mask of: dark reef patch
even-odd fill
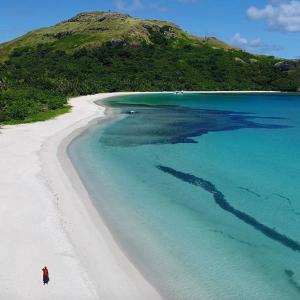
[[[300,291],[300,285],[294,278],[295,273],[291,270],[287,270],[286,268],[285,272],[285,276],[286,275],[290,284],[297,290],[298,290],[299,293]]]
[[[117,102],[113,102],[109,106],[119,109],[126,117],[114,123],[106,129],[100,139],[101,143],[110,146],[121,146],[125,147],[152,144],[167,144],[190,143],[198,143],[194,138],[212,132],[235,130],[246,128],[277,129],[290,127],[285,125],[257,123],[257,120],[282,120],[282,118],[266,117],[257,116],[249,113],[219,110],[203,109],[196,109],[187,107],[172,105],[160,105],[130,104]]]
[[[295,251],[300,252],[300,243],[292,239],[261,223],[251,216],[235,208],[228,202],[223,193],[218,190],[213,183],[188,173],[181,172],[172,168],[166,166],[158,165],[157,168],[163,172],[173,176],[178,179],[182,180],[184,182],[200,187],[206,191],[212,194],[216,204],[221,208],[226,211],[230,213],[236,217],[271,239],[278,242],[287,247]]]
[[[248,188],[243,187],[239,187],[239,189],[243,190],[257,197],[261,197],[261,195],[255,192]]]

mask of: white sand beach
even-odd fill
[[[107,97],[121,95],[122,93],[102,94],[71,99],[72,111],[49,121],[11,126],[6,126],[0,129],[0,200],[0,234],[1,238],[0,259],[0,299],[10,300],[19,299],[52,299],[63,300],[116,299],[147,299],[151,300],[160,299],[159,294],[142,276],[120,249],[98,214],[71,163],[65,151],[68,144],[90,121],[104,116],[104,109],[93,102]],[[50,278],[49,286],[42,285],[42,267],[48,266]]]

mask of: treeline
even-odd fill
[[[65,96],[57,94],[54,92],[33,88],[18,88],[12,87],[7,89],[0,91],[0,122],[7,122],[13,120],[24,120],[28,117],[33,117],[38,114],[44,112],[55,111],[64,107],[68,99]],[[39,119],[41,116],[39,114]]]
[[[90,94],[99,92],[132,91],[192,90],[270,90],[297,91],[297,85],[290,77],[288,73],[281,72],[273,67],[276,61],[273,57],[257,57],[243,51],[233,50],[214,49],[210,46],[185,44],[176,46],[172,43],[158,37],[152,37],[156,39],[154,45],[145,45],[141,47],[129,47],[122,43],[115,45],[108,44],[96,49],[84,48],[74,53],[69,53],[56,49],[51,45],[40,45],[34,48],[25,47],[15,49],[8,60],[0,66],[0,121],[17,120],[23,120],[27,117],[44,111],[55,110],[64,107],[68,96]]]

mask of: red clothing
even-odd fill
[[[49,273],[48,275],[48,269],[47,268],[43,268],[42,271],[43,271],[43,275],[44,277],[48,277]]]

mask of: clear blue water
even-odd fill
[[[94,199],[96,205],[120,245],[145,276],[159,291],[165,299],[270,299],[291,300],[300,298],[300,99],[298,95],[218,95],[193,94],[189,95],[145,95],[116,98],[107,102],[111,109],[123,117],[90,128],[70,145],[69,154],[82,179]]]

